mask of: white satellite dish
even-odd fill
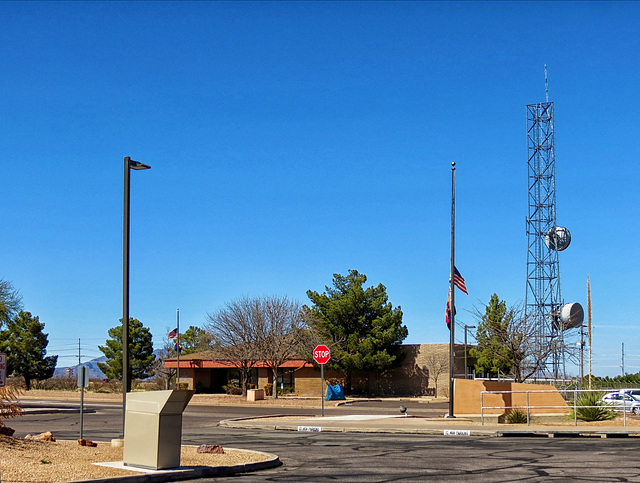
[[[564,330],[573,328],[577,328],[581,326],[584,320],[584,311],[581,305],[577,302],[575,303],[565,304],[560,308],[559,313],[559,320],[561,323]]]
[[[568,229],[564,227],[554,226],[549,230],[545,236],[545,243],[547,247],[551,250],[561,251],[567,248],[571,241],[571,235]]]

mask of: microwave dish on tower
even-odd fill
[[[546,233],[545,238],[545,243],[547,247],[551,250],[561,251],[566,249],[569,245],[571,241],[571,235],[568,229],[564,227],[554,226]]]

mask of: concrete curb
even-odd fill
[[[607,438],[640,437],[640,428],[610,428],[600,427],[596,428],[578,427],[542,427],[538,426],[505,428],[501,425],[471,426],[460,420],[453,423],[449,421],[437,421],[424,419],[425,426],[419,427],[406,425],[403,417],[397,424],[389,423],[383,424],[367,424],[355,425],[332,423],[318,420],[317,424],[293,420],[281,421],[267,421],[261,422],[261,418],[225,419],[218,424],[222,427],[237,429],[248,429],[274,431],[290,431],[344,433],[418,434],[448,436],[452,435],[504,437],[592,437]],[[273,418],[278,416],[268,416]]]
[[[362,433],[401,434],[443,435],[446,428],[409,428],[387,427],[365,427],[343,426],[325,426],[323,425],[320,432],[331,433]],[[243,420],[224,420],[219,423],[219,426],[234,429],[249,429],[260,430],[283,431],[300,431],[301,425],[293,423],[287,424],[277,423],[279,424],[256,423],[251,421],[243,422]],[[470,435],[481,436],[496,436],[496,430],[474,429],[470,431]]]
[[[144,474],[84,480],[75,480],[69,483],[107,483],[111,482],[134,483],[150,483],[187,480],[200,478],[217,477],[225,477],[232,476],[239,473],[251,472],[278,467],[281,463],[278,456],[274,454],[259,451],[247,450],[242,450],[245,451],[264,455],[269,458],[263,461],[231,466],[205,467],[182,467],[175,469],[160,470]]]

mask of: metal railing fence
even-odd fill
[[[513,409],[526,410],[527,420],[527,425],[531,425],[531,409],[573,409],[574,425],[577,426],[578,414],[578,408],[607,408],[615,411],[621,409],[623,414],[623,424],[626,428],[627,422],[626,413],[633,411],[632,407],[612,405],[577,405],[578,395],[584,393],[600,393],[615,392],[615,389],[579,389],[565,390],[560,389],[556,390],[528,390],[506,391],[481,391],[481,424],[484,425],[485,414],[485,410],[496,409],[513,410]],[[526,405],[508,406],[504,405],[500,406],[484,406],[484,394],[525,394],[526,401]],[[530,405],[530,395],[533,394],[549,393],[560,394],[568,404],[560,406],[548,405]],[[573,395],[572,404],[568,403],[572,400],[566,396],[571,394]]]

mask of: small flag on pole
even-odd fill
[[[168,338],[170,339],[174,339],[178,337],[178,330],[177,328],[173,330],[168,334]]]
[[[179,346],[176,342],[176,344],[174,344],[174,350],[178,352],[178,354],[179,352],[180,354],[183,349],[183,348],[180,344]]]
[[[449,287],[448,295],[446,311],[446,322],[447,328],[451,329],[450,328],[451,316],[451,302],[450,304],[451,296],[451,290]],[[455,310],[455,306],[454,309],[454,314],[456,313]]]
[[[465,280],[457,269],[458,268],[454,267],[454,271],[453,280],[455,286],[459,288],[459,289],[468,296],[468,292],[465,284]]]

